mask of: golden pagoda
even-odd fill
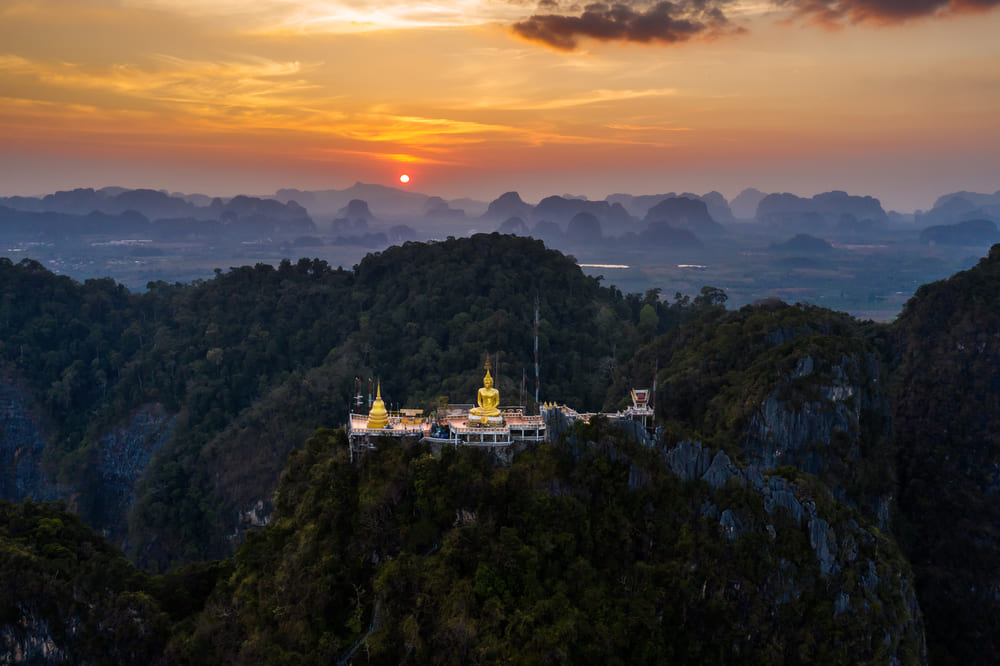
[[[367,429],[383,429],[389,427],[388,414],[380,393],[380,381],[377,390],[377,395],[370,410],[367,421]]]

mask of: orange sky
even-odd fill
[[[677,17],[691,34],[656,32],[651,40],[640,28],[660,15],[650,2],[624,5],[634,25],[549,1],[542,6],[511,0],[447,0],[374,4],[342,0],[4,0],[0,5],[0,194],[38,194],[71,187],[117,185],[211,194],[272,193],[278,188],[330,189],[361,181],[393,185],[407,171],[417,192],[488,200],[514,189],[528,200],[565,192],[599,198],[613,192],[720,191],[730,198],[746,187],[808,195],[836,188],[876,196],[899,211],[930,207],[937,195],[960,189],[994,192],[1000,187],[1000,11],[990,11],[993,0],[938,0],[929,15],[898,16],[879,12],[889,0],[709,0],[726,22],[693,14]]]

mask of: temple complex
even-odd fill
[[[554,419],[565,425],[578,421],[589,421],[593,413],[580,413],[564,405],[539,404],[540,415],[527,415],[524,406],[504,407],[500,405],[500,395],[490,372],[491,366],[487,358],[482,387],[478,390],[475,405],[450,405],[425,418],[419,409],[404,409],[394,412],[387,410],[381,395],[380,381],[373,402],[369,391],[370,407],[367,414],[362,413],[363,400],[359,390],[356,399],[356,409],[350,413],[347,428],[352,455],[371,449],[379,437],[415,438],[440,446],[467,446],[486,447],[502,457],[509,457],[513,446],[545,441],[548,422]],[[610,420],[631,421],[644,433],[652,421],[653,411],[649,404],[651,393],[648,389],[632,389],[632,406],[621,412],[605,414]]]
[[[379,382],[377,395],[367,414],[361,413],[359,409],[351,413],[347,428],[352,452],[361,452],[371,447],[376,437],[416,437],[435,444],[458,446],[463,445],[496,448],[508,448],[514,443],[539,442],[545,440],[545,423],[541,415],[527,415],[523,406],[501,407],[499,390],[494,387],[490,361],[486,360],[483,386],[478,390],[476,405],[454,405],[439,411],[431,417],[423,418],[421,410],[401,410],[397,413],[386,411]]]

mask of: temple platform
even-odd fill
[[[448,410],[436,419],[417,417],[412,409],[401,412],[388,412],[388,426],[384,428],[369,428],[367,414],[351,413],[347,426],[347,431],[352,451],[359,453],[374,447],[378,437],[401,438],[411,437],[442,445],[489,447],[510,447],[516,443],[541,442],[545,439],[545,423],[542,416],[526,415],[522,407],[501,407],[501,417],[492,417],[490,423],[485,426],[478,422],[480,417],[468,415],[468,408],[457,407]]]

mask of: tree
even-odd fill
[[[728,298],[724,290],[714,287],[705,285],[701,289],[700,295],[696,296],[694,300],[694,305],[701,307],[724,306]]]

